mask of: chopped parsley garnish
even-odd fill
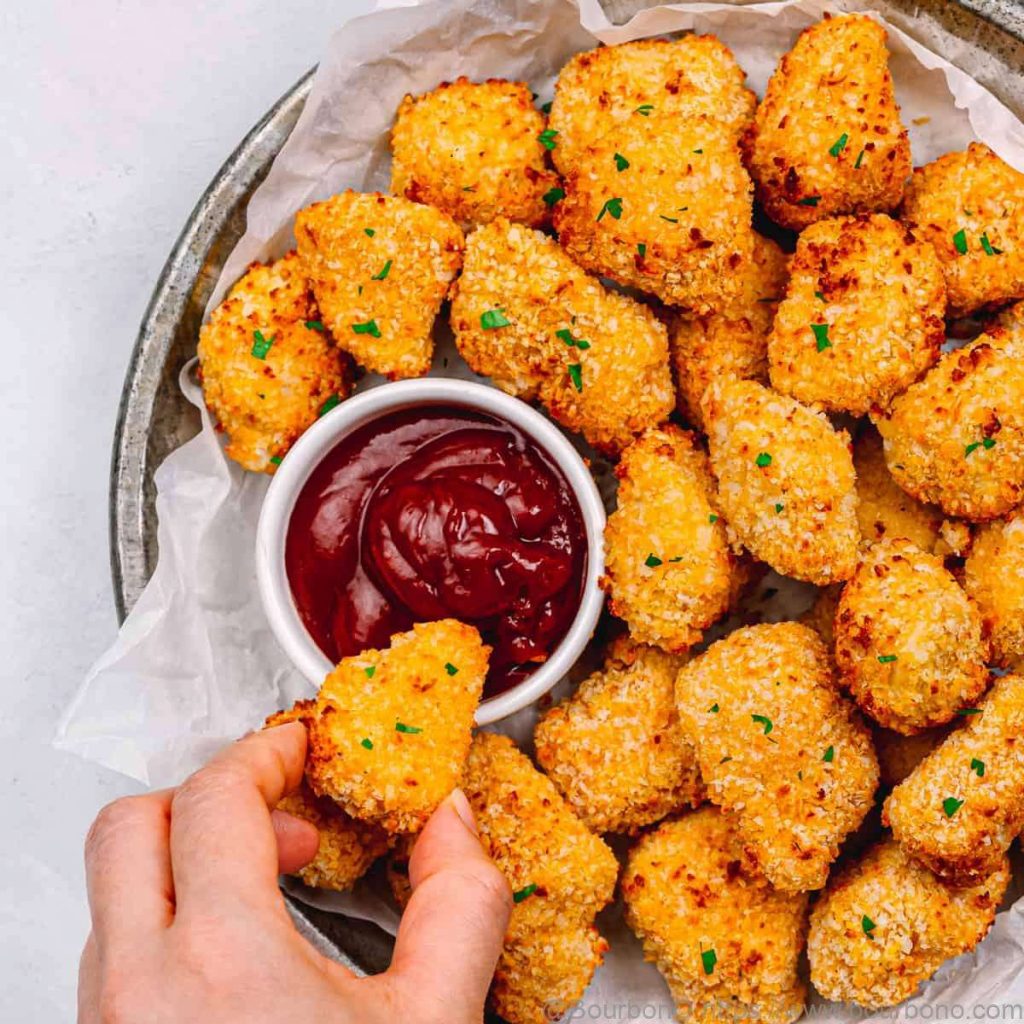
[[[536,891],[538,887],[536,883],[531,883],[513,893],[513,899],[515,904],[521,903]]]
[[[957,710],[956,715],[964,717],[981,714],[981,709],[975,708],[965,708]]]
[[[865,150],[862,148],[858,155],[854,165],[854,169],[860,169],[865,154]]]
[[[829,154],[837,159],[841,153],[846,147],[850,138],[847,133],[842,133],[833,145],[829,149]]]
[[[621,172],[629,168],[630,164],[628,160],[623,156],[616,152],[614,155],[614,160],[617,170]]]
[[[374,318],[368,321],[360,323],[354,323],[350,326],[355,334],[368,334],[375,338],[381,338],[381,332]]]
[[[407,725],[399,721],[395,725],[395,731],[408,734],[417,734],[422,732],[422,729],[418,727]]]
[[[979,759],[975,758],[971,760],[970,766],[972,771],[974,771],[979,778],[983,777],[985,773],[985,763]]]
[[[480,322],[482,329],[488,330],[497,329],[511,324],[500,308],[495,308],[484,312],[480,318]]]
[[[772,732],[773,728],[773,723],[768,717],[761,715],[755,715],[757,714],[751,716],[754,722],[760,724],[764,727],[764,734],[766,736]]]
[[[770,453],[762,452],[757,455],[755,462],[758,467],[763,468],[772,464],[772,457]]]
[[[829,324],[825,323],[816,323],[810,325],[814,336],[817,350],[819,353],[832,346],[829,336]]]
[[[552,206],[565,197],[565,190],[557,186],[552,188],[542,196],[543,200],[548,207],[554,207]]]
[[[964,229],[959,229],[952,237],[953,244],[958,254],[963,255],[967,254],[968,250],[968,245],[966,237],[966,233]]]
[[[694,155],[695,154],[703,154],[703,151],[704,152],[702,148],[698,148],[693,150]]]
[[[662,565],[663,564],[662,560],[652,553],[650,553],[645,560],[644,565],[650,568],[654,568]]]
[[[326,399],[318,411],[318,417],[321,417],[341,403],[341,397],[335,393]]]
[[[676,556],[668,560],[670,564],[674,563],[678,563],[683,561],[683,556]]]
[[[861,926],[864,934],[870,938],[872,938],[871,932],[878,926],[865,914],[862,918]]]
[[[986,450],[989,450],[997,444],[995,438],[985,437],[980,441],[971,443],[965,446],[965,458],[972,454],[977,448],[982,447]]]
[[[615,219],[620,219],[622,215],[622,203],[623,201],[621,197],[615,197],[605,201],[596,219],[599,223],[606,213]]]
[[[462,191],[465,192],[475,192],[477,187],[470,185],[468,186],[463,186]]]
[[[997,247],[993,246],[988,237],[987,232],[982,234],[980,239],[982,247],[985,253],[990,256],[1002,254],[1003,251]]]
[[[270,462],[275,465],[281,465],[283,460],[281,456],[275,456],[270,457]]]
[[[719,765],[725,764],[733,759],[731,756],[727,755],[720,760]]]
[[[373,678],[376,670],[376,666],[368,666],[364,668],[364,672],[367,678]]]
[[[309,320],[305,322],[305,328],[316,331],[324,334],[325,330],[324,324],[318,320]]]
[[[714,949],[701,951],[701,959],[703,968],[705,975],[711,975],[717,963],[717,957]]]
[[[364,233],[369,237],[374,237],[375,233],[375,229],[371,228],[364,228]]]
[[[639,106],[633,111],[645,117],[649,115],[654,108],[652,104],[647,103]]]
[[[816,207],[820,201],[821,197],[819,196],[809,196],[811,197],[806,197],[798,201],[798,205],[805,206]]]
[[[449,676],[453,676],[457,674],[459,670],[456,666],[449,662],[446,662],[445,667],[446,672]]]
[[[548,128],[538,135],[538,140],[543,146],[549,150],[554,150],[557,145],[555,138],[559,133],[555,130]]]
[[[637,248],[638,253],[641,258],[644,258],[646,255],[647,247],[645,243],[638,243]]]
[[[368,738],[361,739],[361,746],[368,750],[372,750],[374,746],[372,741]]]
[[[671,223],[678,224],[679,220],[678,218],[670,217],[666,215],[659,215],[661,219]]]
[[[718,515],[712,513],[708,515],[708,520],[710,524],[715,524],[718,520]]]
[[[254,340],[251,351],[251,355],[256,358],[261,360],[265,359],[275,340],[275,335],[269,338],[265,337],[261,331],[257,329],[253,333]]]
[[[887,664],[893,662],[897,660],[897,655],[889,654],[887,655],[879,655],[877,659],[879,663],[883,664]]]
[[[827,763],[832,763],[834,760],[834,746],[830,745],[824,752],[822,760]]]
[[[820,301],[825,302],[826,300],[824,294],[819,289],[814,292],[815,297],[819,299]]]
[[[582,392],[583,388],[582,375],[582,366],[578,363],[568,365],[568,374],[575,388],[578,392]]]
[[[720,708],[718,702],[713,703],[709,709],[709,713],[715,713],[715,714],[719,713]]]
[[[570,347],[575,347],[581,350],[586,350],[590,348],[590,342],[584,339],[574,337],[571,331],[567,328],[556,331],[554,335]]]
[[[784,507],[783,503],[774,503],[774,509],[776,513],[780,513]]]
[[[545,115],[550,114],[552,106],[552,101],[548,101],[541,106],[541,110]]]
[[[963,805],[965,801],[952,797],[948,797],[943,800],[942,806],[947,818],[952,818]]]
[[[380,271],[376,274],[372,276],[371,280],[381,281],[387,278],[392,265],[392,260],[388,259]]]

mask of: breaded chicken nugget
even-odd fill
[[[1024,296],[1024,176],[981,143],[971,143],[965,152],[947,154],[913,172],[899,216],[934,246],[945,272],[950,315],[957,317]]]
[[[832,411],[863,415],[874,407],[887,408],[891,401],[936,362],[945,336],[945,288],[941,265],[930,243],[917,241],[906,228],[882,213],[822,220],[803,231],[798,240],[787,291],[775,317],[767,345],[772,387],[802,401]]]
[[[842,593],[835,622],[835,657],[841,681],[864,711],[884,727],[907,735],[951,721],[962,707],[971,705],[987,688],[988,672],[985,666],[990,648],[983,636],[981,613],[938,559],[904,538],[887,538],[868,549]]]
[[[820,585],[848,579],[855,569],[859,533],[854,471],[848,434],[834,429],[826,417],[753,381],[727,379],[714,382],[703,408],[708,422],[711,467],[718,483],[718,502],[732,532],[753,555],[783,574]]]
[[[890,790],[909,776],[912,772],[945,738],[951,730],[950,726],[932,728],[909,736],[875,725],[870,728],[879,765],[881,786]]]
[[[636,117],[676,115],[688,118],[708,116],[720,119],[737,135],[753,115],[757,97],[744,85],[745,75],[728,48],[713,35],[688,35],[675,39],[644,39],[577,53],[563,67],[557,78],[548,126],[557,133],[552,158],[563,174],[574,166],[582,149],[614,128],[620,122]]]
[[[368,370],[393,378],[422,376],[429,370],[433,351],[432,326],[462,261],[464,237],[456,223],[442,211],[401,198],[348,191],[301,210],[296,216],[295,233],[303,270],[309,278],[324,320],[337,342]]]
[[[905,850],[943,878],[957,885],[975,885],[999,868],[1012,841],[1024,827],[1024,676],[1010,674],[998,680],[976,709],[964,709],[965,724],[951,733],[885,801],[883,819]]]
[[[532,94],[526,83],[492,79],[477,84],[462,76],[418,97],[407,95],[399,107],[391,138],[393,157],[391,187],[392,193],[440,208],[464,228],[489,222],[500,216],[537,227],[548,218],[549,206],[543,197],[558,185],[558,176],[545,166],[546,141],[552,143],[541,113],[533,106]]]
[[[204,398],[219,427],[228,434],[227,454],[249,471],[273,473],[295,440],[315,421],[327,401],[347,398],[352,386],[348,359],[332,346],[325,335],[310,288],[294,251],[271,264],[253,263],[200,330],[198,350]]]
[[[741,140],[746,162],[757,187],[757,197],[772,220],[795,231],[836,214],[889,211],[899,204],[911,166],[909,138],[902,124],[889,70],[885,29],[862,13],[824,19],[804,31],[773,73],[753,121]]]
[[[833,584],[826,587],[820,588],[812,605],[800,616],[798,621],[814,630],[822,640],[827,650],[831,653],[834,645],[834,623],[840,597],[843,589],[841,584]]]
[[[711,801],[736,813],[738,828],[771,884],[785,892],[820,889],[844,837],[856,829],[871,807],[879,772],[868,730],[835,688],[829,655],[817,634],[802,624],[789,622],[742,627],[713,645],[683,668],[677,679],[676,694],[682,728],[697,749],[699,767]]]
[[[633,832],[685,807],[698,806],[704,797],[694,750],[680,730],[674,695],[675,676],[685,659],[622,637],[611,649],[603,669],[586,678],[572,697],[543,714],[534,733],[537,760],[579,816],[596,832]]]
[[[449,619],[415,626],[410,632],[393,636],[389,650],[368,650],[342,661],[325,680],[315,701],[304,704],[300,716],[310,734],[305,777],[318,795],[331,797],[350,815],[379,825],[389,832],[417,832],[437,806],[457,784],[469,749],[474,714],[483,689],[490,649],[482,644],[476,628]]]
[[[807,896],[775,891],[745,851],[743,837],[731,816],[711,806],[666,823],[643,837],[632,850],[621,882],[627,922],[643,943],[645,959],[652,961],[666,978],[678,1008],[678,1020],[713,1023],[747,1019],[786,1024],[802,1014],[807,991],[797,972],[807,926]]]
[[[628,297],[609,291],[577,267],[552,239],[538,231],[500,219],[471,233],[468,240],[465,266],[453,292],[451,321],[460,353],[474,372],[488,376],[503,390],[526,400],[539,398],[563,426],[582,433],[595,447],[612,453],[621,449],[645,428],[657,425],[668,418],[675,401],[669,362],[666,329],[649,309]]]
[[[945,961],[972,949],[987,935],[1009,880],[1009,865],[1004,855],[996,869],[975,887],[964,889],[950,887],[907,856],[900,845],[888,838],[875,845],[863,858],[834,876],[812,912],[808,942],[812,984],[826,999],[854,1003],[871,1009],[892,1006],[914,995],[922,982],[930,978]]]
[[[985,525],[976,534],[971,551],[964,568],[964,587],[979,607],[990,639],[995,661],[1008,668],[1014,659],[1024,657],[1024,510],[1019,510],[1006,520],[999,520]]]
[[[711,117],[652,116],[624,119],[602,137],[589,141],[565,176],[565,197],[554,208],[554,223],[562,247],[585,269],[657,296],[666,303],[702,315],[726,309],[740,295],[742,267],[753,259],[752,186],[741,162],[733,131]]]
[[[751,261],[743,265],[737,273],[740,283],[738,295],[724,312],[701,317],[676,317],[670,331],[670,345],[677,386],[679,412],[695,427],[706,429],[700,404],[709,385],[717,377],[728,375],[768,383],[767,345],[769,332],[788,278],[788,258],[776,243],[755,233]]]
[[[996,328],[958,350],[945,354],[930,372],[894,401],[889,415],[874,418],[883,439],[886,463],[897,483],[920,501],[938,504],[946,514],[974,521],[991,520],[1013,509],[1024,497],[1024,335]]]

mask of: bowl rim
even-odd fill
[[[257,526],[255,553],[257,583],[263,609],[275,638],[300,673],[318,688],[334,665],[316,644],[302,621],[293,598],[285,567],[285,538],[296,500],[315,468],[338,443],[355,429],[398,409],[419,405],[454,405],[495,416],[523,431],[560,468],[581,510],[587,547],[587,564],[578,611],[568,631],[547,660],[522,682],[479,703],[474,720],[477,726],[495,723],[534,703],[562,679],[584,651],[596,628],[605,600],[600,581],[604,571],[604,546],[605,508],[592,475],[581,456],[558,427],[530,405],[487,384],[451,378],[431,377],[383,383],[345,400],[318,419],[294,444],[273,476],[263,502]]]

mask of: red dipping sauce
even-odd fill
[[[391,413],[367,423],[342,440],[315,469],[299,495],[289,523],[285,554],[288,579],[301,619],[317,644],[333,662],[367,649],[387,647],[392,634],[410,629],[414,623],[450,617],[475,625],[493,649],[484,696],[499,694],[525,678],[552,653],[570,628],[579,607],[587,561],[583,521],[576,498],[560,470],[531,438],[507,422],[467,409],[421,405]]]

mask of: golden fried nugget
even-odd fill
[[[474,627],[449,619],[415,626],[410,632],[393,636],[388,650],[368,650],[342,661],[326,679],[316,700],[307,704],[300,716],[310,735],[305,775],[316,794],[333,798],[350,815],[379,825],[389,832],[417,832],[438,805],[458,783],[469,748],[474,714],[481,696],[490,652]]]
[[[879,772],[869,733],[853,709],[836,691],[829,654],[815,631],[797,622],[742,627],[715,643],[681,670],[675,691],[683,730],[696,748],[701,773],[710,801],[736,813],[738,828],[771,884],[782,891],[806,891],[822,887],[844,837],[856,829],[871,807]]]
[[[749,856],[734,817],[709,806],[666,823],[642,838],[631,851],[621,884],[628,924],[643,942],[645,959],[656,964],[670,986],[681,1020],[715,1024],[746,1019],[782,1024],[797,1020],[803,1011],[807,991],[797,972],[807,926],[807,895],[776,892]]]
[[[740,290],[733,302],[722,312],[700,317],[675,317],[669,336],[678,394],[678,409],[690,424],[703,430],[706,426],[700,404],[714,378],[727,375],[768,383],[767,345],[769,332],[788,278],[788,257],[774,241],[755,233],[751,260],[739,269]]]
[[[538,721],[534,735],[537,760],[584,822],[596,832],[635,832],[674,811],[701,804],[703,793],[695,752],[680,730],[674,692],[675,677],[685,659],[623,637],[612,647],[603,669],[583,681],[572,697],[547,711]]]
[[[765,96],[741,141],[747,166],[756,184],[758,198],[773,221],[795,231],[836,214],[890,211],[900,202],[911,167],[910,143],[895,100],[884,28],[862,13],[826,18],[802,32],[792,50],[784,56],[769,81]]]
[[[787,291],[775,317],[768,341],[769,370],[773,387],[801,401],[832,411],[863,415],[874,407],[884,408],[937,361],[945,335],[945,288],[941,265],[930,243],[917,241],[905,227],[882,213],[822,220],[803,231],[798,240]]]
[[[319,321],[319,313],[295,251],[270,264],[252,263],[199,332],[198,351],[204,398],[219,427],[228,434],[227,454],[249,471],[273,473],[293,443],[316,419],[325,402],[335,397],[345,399],[352,388],[349,361],[330,343]]]
[[[1005,520],[998,520],[983,526],[977,533],[964,568],[964,587],[979,607],[990,639],[995,661],[1005,667],[1009,667],[1014,658],[1024,657],[1024,510],[1020,510]]]
[[[711,467],[718,483],[718,501],[730,529],[754,557],[769,564],[780,573],[820,585],[847,579],[854,572],[859,537],[855,477],[847,432],[834,429],[826,416],[750,380],[727,379],[715,382],[705,399],[704,410],[708,423]]]
[[[654,295],[666,303],[702,315],[724,310],[740,295],[742,268],[753,259],[752,186],[740,159],[733,132],[721,122],[708,117],[652,116],[619,121],[607,134],[589,142],[565,177],[565,196],[554,208],[554,224],[565,251],[583,268]]]
[[[904,538],[887,538],[869,548],[842,593],[835,622],[835,657],[842,685],[848,689],[860,707],[879,724],[907,735],[951,721],[959,709],[972,704],[986,689],[989,677],[985,665],[990,650],[983,634],[981,613],[938,559]]]
[[[951,733],[890,795],[884,805],[883,819],[905,850],[943,878],[957,885],[976,885],[999,868],[1012,841],[1024,827],[1024,676],[1008,675],[996,680],[991,690],[977,708],[964,710],[965,724]]]
[[[981,143],[971,143],[966,151],[947,154],[913,172],[899,216],[934,247],[945,271],[950,316],[959,317],[1024,296],[1024,176]]]
[[[303,209],[296,215],[295,232],[303,270],[309,278],[324,320],[339,345],[368,370],[393,378],[418,377],[429,371],[433,351],[432,326],[462,261],[464,237],[456,222],[439,210],[403,198],[349,191]]]
[[[937,747],[951,731],[951,726],[936,727],[908,736],[874,724],[870,728],[879,765],[881,786],[891,789],[908,777],[921,761]]]
[[[834,623],[840,597],[843,589],[842,584],[833,584],[826,587],[819,588],[813,604],[799,617],[798,621],[814,630],[822,640],[827,650],[831,653],[834,645]]]
[[[744,85],[745,75],[728,48],[713,35],[690,35],[674,39],[645,39],[576,53],[562,68],[557,79],[548,126],[557,133],[552,156],[557,167],[565,173],[575,165],[583,149],[624,121],[635,117],[670,116],[719,118],[737,135],[753,115],[757,97]]]
[[[392,193],[440,208],[465,229],[503,217],[538,227],[548,218],[549,208],[543,197],[559,184],[557,174],[545,166],[545,139],[552,142],[541,113],[534,107],[531,92],[526,83],[492,79],[477,84],[462,76],[418,97],[407,95],[400,106],[391,138],[393,156],[391,187]]]
[[[972,949],[987,935],[1010,878],[1009,866],[1005,856],[991,874],[972,888],[958,889],[945,884],[910,858],[898,844],[887,838],[870,849],[864,857],[835,875],[812,911],[808,943],[812,984],[825,999],[850,1002],[872,1009],[892,1006],[914,995],[945,961]]]
[[[460,353],[474,372],[490,377],[503,390],[526,400],[539,398],[559,422],[603,451],[616,452],[632,441],[636,434],[669,418],[675,399],[669,364],[667,330],[650,310],[632,299],[605,289],[600,282],[581,271],[552,239],[538,231],[500,219],[473,232],[468,238],[465,266],[453,292],[451,321]]]
[[[946,353],[929,373],[893,402],[890,414],[874,418],[883,439],[887,466],[899,486],[921,501],[939,505],[947,515],[978,521],[993,519],[1010,511],[1024,499],[1024,335],[997,328],[958,350]]]

